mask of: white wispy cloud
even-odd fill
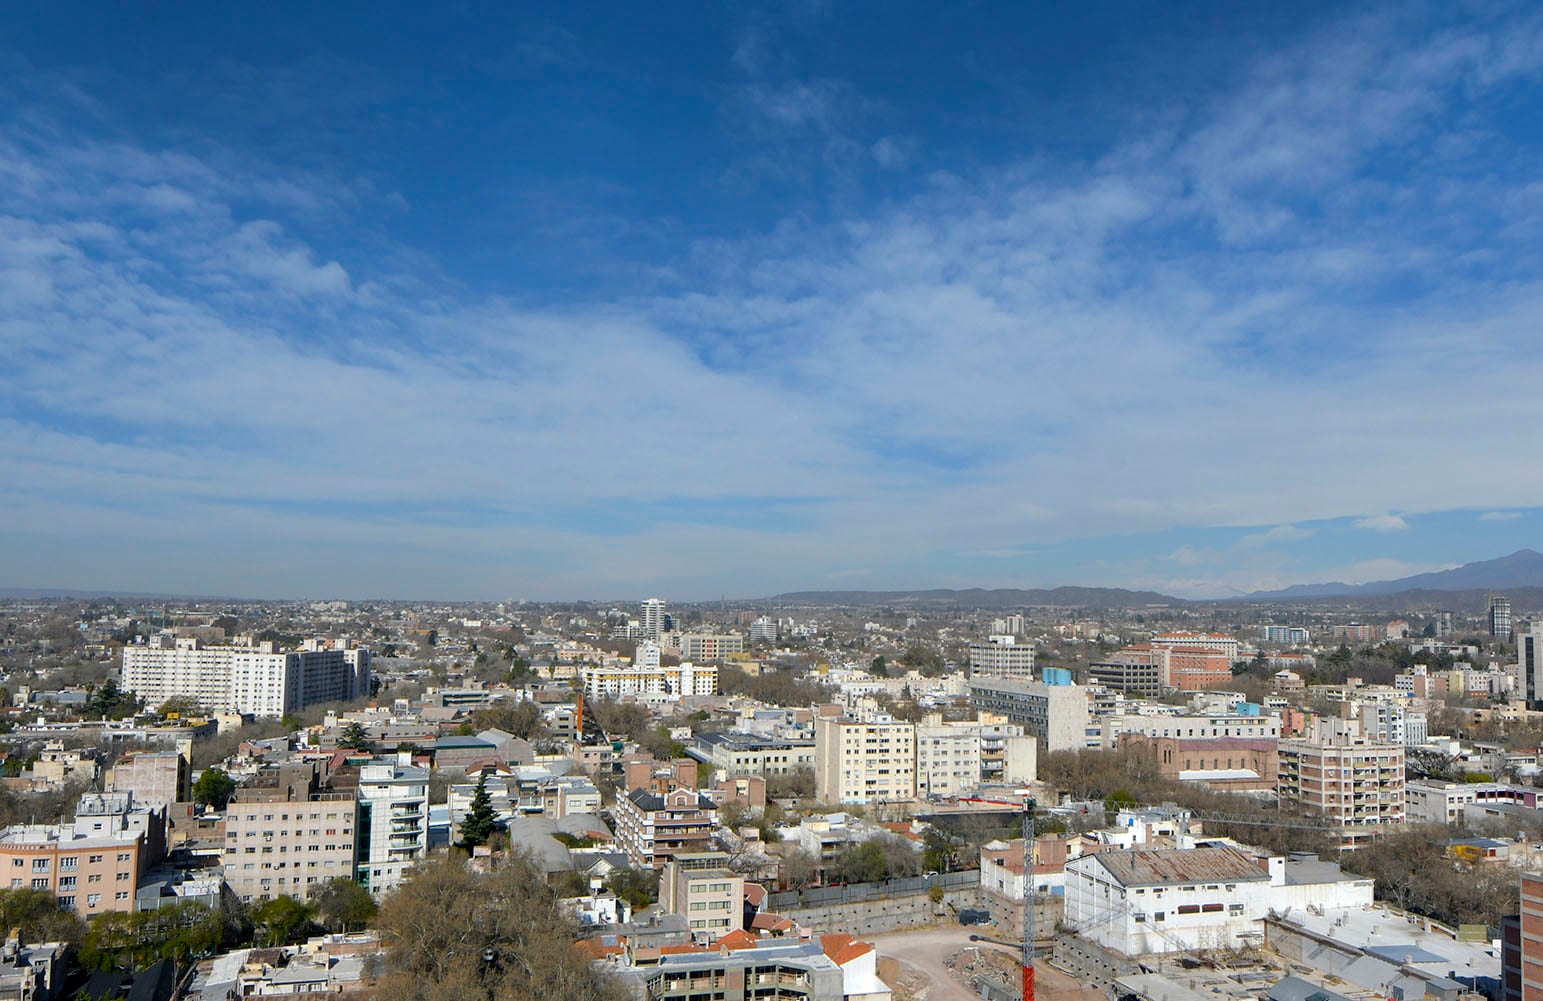
[[[1261,532],[1251,533],[1242,537],[1237,546],[1244,548],[1256,548],[1280,542],[1298,541],[1314,536],[1313,530],[1289,524],[1282,524]]]
[[[1501,522],[1515,520],[1520,518],[1520,513],[1513,511],[1488,511],[1479,515],[1480,522]]]
[[[1390,514],[1382,514],[1358,519],[1354,522],[1354,528],[1382,532],[1407,531],[1410,526],[1404,518],[1398,515]]]
[[[1543,463],[1515,463],[1515,442],[1492,434],[1497,399],[1516,428],[1543,422],[1542,363],[1531,355],[1543,283],[1522,265],[1543,221],[1535,159],[1483,126],[1486,101],[1543,66],[1537,24],[1518,19],[1436,34],[1375,17],[1352,20],[1267,59],[1235,90],[1150,126],[1088,161],[1028,160],[935,180],[913,196],[826,223],[793,218],[762,237],[695,243],[657,294],[539,306],[467,292],[373,229],[349,242],[331,231],[390,207],[390,195],[273,165],[231,169],[235,156],[100,141],[65,117],[0,120],[0,435],[9,570],[20,580],[79,584],[102,572],[101,539],[112,539],[128,582],[135,560],[175,552],[192,589],[248,563],[254,587],[292,593],[298,567],[315,588],[441,594],[575,594],[644,586],[777,591],[854,566],[877,581],[929,572],[914,553],[1001,555],[1044,542],[1189,527],[1275,524],[1238,542],[1245,551],[1308,537],[1296,523],[1371,511],[1466,508],[1476,482],[1496,508],[1543,505]],[[768,126],[840,136],[868,100],[837,82],[756,79],[738,96]],[[1264,563],[1206,581],[1164,577],[1176,588],[1277,586],[1289,569]],[[857,150],[870,161],[920,153],[869,135]],[[1354,523],[1379,532],[1408,529],[1404,516],[1381,513]],[[1441,407],[1409,393],[1442,372]],[[1410,475],[1434,454],[1446,456],[1442,477]],[[1181,547],[1172,563],[1204,563],[1204,547]],[[1460,123],[1445,113],[1457,94],[1469,109]],[[431,566],[404,584],[392,568]]]

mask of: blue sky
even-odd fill
[[[827,587],[1126,585],[1202,597],[1325,579],[1374,580],[1492,557],[1536,542],[1543,504],[1540,250],[1543,246],[1543,19],[1528,5],[1167,5],[849,4],[774,5],[135,5],[29,4],[0,15],[0,584],[277,596],[709,598]]]

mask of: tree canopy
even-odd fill
[[[192,793],[194,802],[199,805],[206,806],[218,811],[224,810],[237,788],[237,782],[221,769],[216,767],[209,767],[204,770],[193,786]]]
[[[595,973],[573,943],[573,923],[559,907],[554,893],[534,866],[521,856],[502,860],[488,873],[473,872],[462,856],[441,852],[418,864],[400,888],[383,903],[377,922],[390,952],[392,972],[376,995],[386,1001],[459,1001],[472,997],[511,1001],[545,1001],[554,997],[573,1001],[615,1001],[621,996],[601,974]]]

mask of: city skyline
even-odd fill
[[[1099,585],[1211,598],[1299,583],[1380,580],[1489,558],[1535,543],[1543,526],[1543,468],[1525,432],[1543,422],[1533,318],[1541,304],[1537,139],[1543,20],[1524,6],[1500,6],[1471,21],[1438,9],[1296,7],[1286,14],[1201,5],[1070,18],[1047,11],[809,6],[646,13],[626,6],[468,17],[402,8],[293,8],[258,23],[229,11],[39,9],[3,14],[0,151],[0,487],[0,585],[256,597],[741,599],[798,590]]]

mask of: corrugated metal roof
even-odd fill
[[[1269,880],[1269,874],[1260,868],[1252,857],[1232,847],[1219,846],[1188,849],[1162,849],[1101,852],[1091,857],[1102,866],[1124,886],[1177,884],[1206,881],[1238,881]]]

